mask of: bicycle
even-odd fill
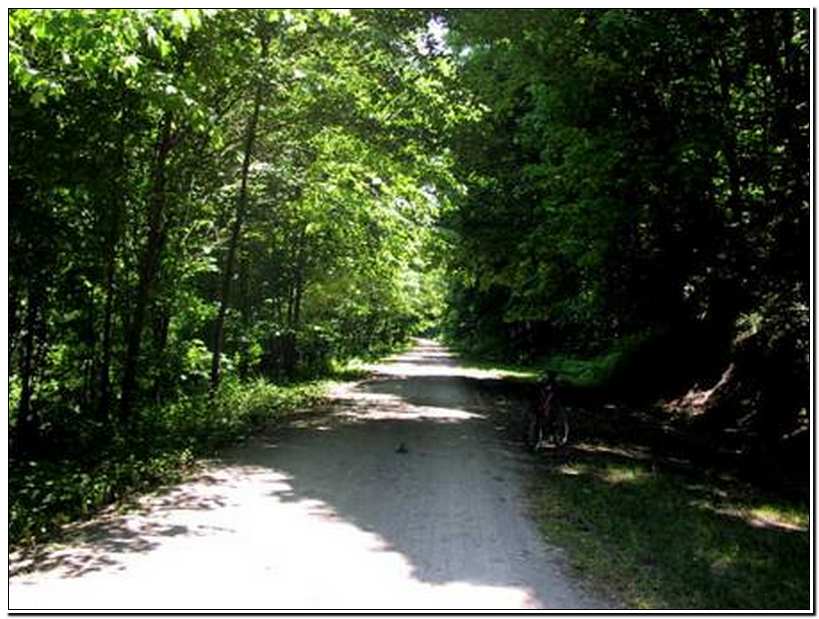
[[[568,441],[570,428],[567,414],[558,397],[556,380],[551,373],[547,372],[539,379],[535,399],[530,409],[526,440],[527,445],[534,451],[545,448],[549,443],[555,446],[564,446]]]

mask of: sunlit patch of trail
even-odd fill
[[[70,528],[67,544],[11,557],[10,602],[13,609],[477,609],[584,608],[598,605],[563,574],[558,550],[545,548],[522,508],[517,456],[500,446],[481,407],[452,356],[432,342],[422,342],[415,350],[381,366],[375,379],[336,391],[337,410],[319,425],[290,426],[281,436],[263,436],[232,450],[188,482],[142,498],[125,514],[109,513],[91,522]],[[395,452],[399,442],[407,448]]]

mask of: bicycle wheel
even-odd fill
[[[549,420],[549,434],[552,443],[557,446],[564,446],[568,441],[570,428],[567,414],[563,407],[556,403],[553,405]]]
[[[528,448],[534,451],[542,444],[544,437],[544,432],[543,425],[537,415],[530,413],[526,436],[526,443]]]

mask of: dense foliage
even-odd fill
[[[555,360],[559,369],[578,356],[590,361],[595,379],[625,393],[654,397],[699,383],[703,389],[720,382],[722,418],[747,422],[748,433],[776,440],[805,424],[808,399],[809,307],[809,12],[703,9],[686,11],[632,10],[515,11],[511,12],[453,11],[448,16],[460,74],[482,116],[477,122],[463,124],[454,146],[459,179],[467,189],[447,218],[455,257],[451,269],[448,331],[455,340],[482,351],[490,350],[526,360],[561,352]]]
[[[415,12],[244,10],[19,10],[10,12],[9,294],[10,428],[13,538],[34,533],[41,522],[31,511],[77,513],[121,494],[122,488],[155,475],[141,471],[156,459],[177,463],[189,447],[212,446],[253,426],[246,421],[305,400],[291,393],[280,399],[273,385],[327,373],[338,361],[390,349],[434,318],[441,291],[426,284],[436,271],[426,255],[439,202],[434,187],[447,182],[447,163],[439,147],[460,109],[444,86],[452,66],[423,43],[428,16]],[[244,392],[266,394],[253,407],[242,399]],[[63,489],[53,493],[39,470]]]
[[[428,54],[419,39],[426,23],[422,15],[321,11],[17,11],[11,12],[10,99],[10,299],[11,409],[16,450],[37,450],[75,423],[130,424],[143,408],[220,385],[222,378],[285,377],[320,371],[334,358],[350,357],[402,341],[434,303],[418,291],[428,269],[422,254],[438,204],[431,192],[447,169],[433,154],[457,105],[446,103],[445,62]]]
[[[47,478],[77,479],[122,462],[179,462],[187,451],[240,435],[283,402],[282,385],[327,373],[338,361],[388,350],[415,333],[439,328],[459,345],[523,361],[543,358],[563,369],[580,367],[586,381],[649,396],[719,383],[718,423],[745,423],[743,434],[777,441],[806,422],[808,390],[809,15],[802,10],[453,10],[14,10],[9,13],[9,419],[13,494],[36,506]],[[69,500],[71,513],[94,493],[85,489]],[[158,435],[176,438],[142,449]]]

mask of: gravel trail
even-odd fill
[[[526,513],[523,489],[527,457],[504,444],[487,414],[475,382],[491,375],[460,368],[447,351],[429,340],[419,340],[414,350],[377,367],[374,379],[337,390],[332,414],[306,418],[234,449],[190,481],[139,499],[137,507],[125,514],[110,513],[74,528],[68,542],[43,548],[35,555],[10,555],[9,609],[151,610],[336,609],[591,609],[605,606],[565,572],[561,552],[544,544]]]

